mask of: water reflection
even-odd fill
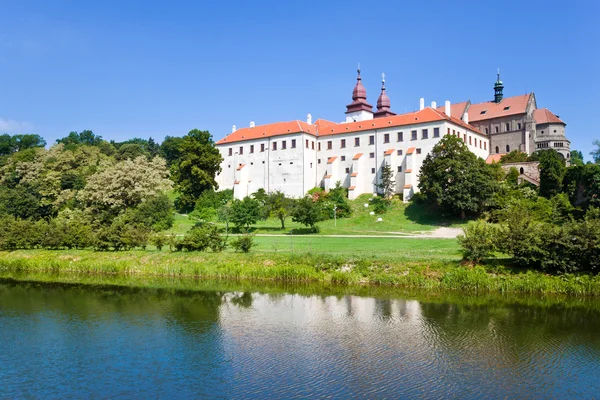
[[[460,398],[503,397],[593,397],[600,389],[600,307],[538,307],[508,302],[497,304],[478,301],[450,302],[350,296],[329,296],[227,291],[183,291],[77,287],[0,283],[0,383],[5,397],[167,397],[171,398],[212,397],[298,398],[330,396],[340,398],[456,397]]]

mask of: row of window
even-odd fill
[[[397,168],[397,172],[402,172],[402,166],[398,166]],[[371,173],[374,174],[375,174],[376,170],[376,168],[371,168]],[[345,173],[350,173],[350,168],[345,168]]]
[[[511,131],[511,123],[505,123],[505,132]],[[499,126],[495,126],[494,129],[495,133],[500,133],[500,128]],[[522,128],[522,127],[521,123],[517,123],[517,130],[521,130]],[[489,134],[489,128],[486,127],[485,129],[485,133],[488,134]]]
[[[452,130],[452,135],[457,137],[462,140],[466,143],[468,137],[468,144],[475,147],[479,147],[481,149],[487,150],[487,142],[482,139],[473,138],[472,136],[469,136],[465,133],[461,136],[460,132],[455,132],[455,130]],[[448,128],[448,134],[450,134],[450,128]]]
[[[510,146],[508,145],[506,145],[506,153],[510,153]],[[499,154],[500,150],[499,152],[499,146],[496,146],[495,149],[495,153],[498,154]]]
[[[421,129],[421,139],[429,139],[429,129]],[[411,140],[418,140],[418,130],[411,130]],[[315,150],[315,142],[313,141],[306,140],[306,148],[309,148],[309,143],[311,149]],[[402,142],[404,139],[403,132],[397,132],[397,142]],[[375,135],[369,135],[369,145],[375,145]],[[433,128],[433,137],[438,138],[440,134],[439,132],[439,128]],[[360,147],[360,137],[356,137],[354,140],[354,147]],[[386,133],[383,138],[385,143],[390,143],[390,134]],[[287,149],[287,144],[286,140],[281,140],[281,149],[283,150]],[[327,141],[327,150],[333,150],[333,141]],[[346,139],[341,139],[340,144],[340,148],[346,148]],[[278,150],[278,142],[274,141],[272,143],[272,150]],[[244,147],[240,146],[237,154],[244,155]],[[296,148],[296,139],[291,139],[291,148]],[[264,142],[260,146],[260,151],[264,152],[266,148]],[[229,157],[233,155],[233,148],[229,148],[228,153]],[[250,145],[249,153],[254,153],[254,145]],[[321,143],[318,143],[318,151],[321,151]],[[448,133],[450,133],[450,128],[448,128]]]

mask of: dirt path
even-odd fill
[[[462,228],[457,228],[441,227],[431,232],[418,232],[414,233],[396,232],[382,232],[382,234],[364,235],[359,234],[355,235],[300,235],[278,234],[256,234],[256,236],[265,237],[273,236],[278,237],[288,237],[293,236],[302,237],[306,236],[315,237],[325,237],[348,238],[445,238],[450,239],[455,238],[462,233]]]

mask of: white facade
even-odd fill
[[[220,189],[233,188],[235,198],[242,198],[262,188],[268,192],[281,191],[292,197],[303,197],[309,189],[320,186],[328,190],[339,181],[349,190],[349,198],[353,199],[364,193],[376,193],[383,166],[387,163],[395,173],[396,193],[401,193],[407,202],[418,189],[419,173],[423,160],[437,142],[445,135],[458,135],[473,153],[484,159],[490,154],[489,137],[464,122],[428,107],[413,113],[338,124],[326,121],[317,121],[314,125],[298,121],[279,123],[240,129],[218,142],[217,147],[223,156],[222,171],[216,178]]]

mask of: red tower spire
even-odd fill
[[[366,102],[367,97],[366,90],[361,81],[362,81],[360,73],[360,65],[358,69],[357,82],[355,86],[353,91],[352,98],[353,102],[347,106],[347,110],[346,114],[362,110],[372,112],[373,106]]]
[[[390,111],[391,103],[389,98],[386,93],[385,84],[385,74],[382,74],[382,82],[381,93],[378,99],[377,104],[377,112],[374,113],[374,118],[384,117],[388,116],[397,115]]]

